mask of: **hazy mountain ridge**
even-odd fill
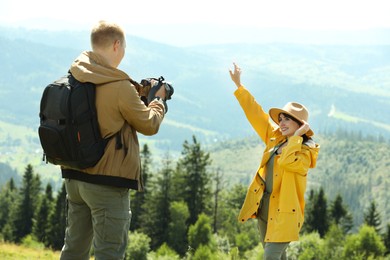
[[[325,132],[330,133],[340,129],[361,132],[366,135],[390,137],[390,125],[387,119],[390,112],[390,45],[309,45],[285,43],[265,44],[241,44],[207,45],[180,48],[128,35],[126,55],[120,67],[136,80],[148,77],[163,75],[167,80],[172,82],[175,88],[173,99],[168,103],[169,111],[158,135],[150,138],[157,147],[180,150],[183,139],[189,139],[194,134],[203,142],[208,143],[251,135],[253,132],[233,95],[235,88],[229,77],[228,71],[234,61],[238,62],[244,71],[242,77],[243,83],[263,106],[265,111],[274,106],[282,106],[287,102],[292,100],[304,103],[311,110],[310,123],[317,133]],[[5,66],[0,72],[0,120],[18,125],[23,125],[35,129],[38,124],[39,101],[43,90],[46,85],[66,72],[72,62],[81,51],[89,49],[89,32],[65,32],[32,31],[23,29],[9,29],[0,27],[0,45],[3,50],[0,54],[0,59]]]
[[[167,123],[162,126],[160,135],[153,138],[157,141],[164,139],[163,146],[170,144],[173,150],[181,146],[181,140],[195,134],[203,141],[243,136],[250,134],[251,130],[233,96],[234,87],[227,72],[234,60],[244,68],[243,82],[267,111],[271,106],[281,106],[291,100],[305,103],[312,112],[311,122],[316,131],[329,131],[333,128],[357,129],[366,133],[390,137],[390,133],[386,128],[388,122],[382,117],[390,112],[390,45],[365,46],[306,45],[282,43],[268,44],[242,44],[210,45],[180,48],[128,35],[127,54],[120,67],[136,80],[147,77],[163,75],[168,81],[172,81],[176,90],[167,115]],[[45,86],[50,82],[65,73],[72,61],[80,52],[89,48],[89,34],[80,32],[60,32],[32,31],[21,29],[11,31],[0,27],[0,46],[4,47],[0,57],[6,67],[1,71],[0,90],[2,94],[0,100],[1,119],[31,126],[38,123],[37,115],[40,96]],[[354,125],[340,117],[328,117],[329,112],[334,108],[344,114],[364,118],[366,123]],[[384,124],[385,128],[369,124],[370,120]],[[21,103],[15,107],[16,99]],[[364,106],[364,110],[360,111],[356,109]]]

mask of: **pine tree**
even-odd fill
[[[20,242],[23,237],[32,233],[33,223],[37,207],[39,204],[39,198],[41,186],[39,175],[34,176],[33,167],[29,164],[26,168],[23,178],[23,182],[19,192],[19,196],[16,207],[15,214],[13,217],[13,222],[14,238],[15,242]]]
[[[192,248],[196,250],[197,249],[201,246],[208,246],[213,249],[215,245],[215,241],[213,239],[212,233],[212,229],[210,223],[210,219],[206,214],[202,213],[201,213],[196,223],[190,226],[188,234],[188,238],[189,244]]]
[[[191,144],[186,140],[183,145],[182,158],[178,160],[177,169],[177,181],[174,182],[177,186],[176,190],[178,198],[182,198],[187,203],[190,213],[189,223],[190,225],[195,223],[200,213],[209,211],[211,192],[211,178],[208,173],[207,168],[211,163],[210,156],[209,154],[203,151],[195,136],[193,136],[193,143]]]
[[[130,230],[133,231],[138,229],[143,226],[140,216],[145,215],[143,206],[145,203],[145,199],[148,195],[148,193],[151,188],[149,182],[151,163],[151,153],[147,144],[144,144],[143,149],[140,154],[141,158],[141,174],[143,181],[144,187],[144,191],[141,192],[137,191],[132,191],[131,193],[132,197],[131,202],[132,200],[131,212],[132,210],[132,217],[131,221]]]
[[[327,204],[327,200],[325,196],[323,188],[321,187],[320,191],[319,191],[315,205],[316,225],[316,229],[321,237],[325,237],[324,236],[328,230],[330,225],[329,222]]]
[[[372,226],[378,234],[380,232],[380,228],[381,222],[380,214],[377,210],[376,204],[375,201],[372,201],[369,206],[364,215],[364,221],[368,226]]]
[[[9,185],[8,186],[10,191],[13,192],[15,189],[16,191],[16,186],[13,178],[11,178],[9,182]]]
[[[17,195],[17,190],[14,183],[13,178],[11,178],[4,186],[1,190],[0,195],[0,206],[1,204],[0,211],[0,231],[1,231],[9,220],[10,218],[10,214],[12,210],[12,208],[15,203]]]
[[[38,241],[42,242],[46,245],[49,245],[49,240],[48,242],[47,234],[49,230],[50,222],[49,216],[52,214],[53,208],[53,193],[51,183],[47,184],[45,194],[43,198],[37,214],[36,220],[35,220],[33,228],[33,233],[38,240]]]
[[[337,225],[341,227],[345,234],[349,232],[352,229],[353,225],[353,219],[352,214],[348,211],[347,207],[343,204],[343,200],[340,194],[338,194],[332,204],[329,211],[330,211],[330,216],[333,222]]]
[[[56,250],[62,249],[65,234],[66,222],[66,191],[64,182],[60,191],[57,195],[55,202],[55,208],[53,212],[49,217],[50,225],[47,230],[49,230],[47,235],[48,239],[48,246]]]
[[[330,215],[333,221],[338,225],[343,217],[347,214],[347,211],[344,206],[342,202],[342,198],[340,194],[338,194],[332,204],[330,210]]]
[[[329,228],[330,223],[329,222],[327,207],[327,202],[322,186],[317,194],[312,189],[310,192],[306,209],[305,218],[305,223],[304,227],[305,231],[309,233],[315,231],[317,231],[321,237],[324,237]]]
[[[351,213],[352,212],[347,212],[347,213],[344,218],[341,219],[340,224],[341,227],[345,234],[349,233],[352,229],[354,225],[353,216]]]
[[[163,168],[151,182],[151,187],[153,192],[149,193],[143,206],[143,215],[141,215],[141,219],[143,219],[141,230],[152,238],[151,247],[153,250],[159,247],[168,240],[168,227],[171,220],[170,214],[171,192],[171,181],[173,170],[171,165],[172,163],[168,153],[166,157],[163,161]]]
[[[241,183],[237,183],[227,189],[223,189],[220,195],[219,202],[219,207],[217,219],[218,225],[218,235],[227,237],[229,241],[233,242],[236,241],[236,235],[243,233],[248,234],[253,230],[256,237],[258,232],[252,224],[248,224],[242,225],[237,219],[240,210],[245,198],[247,190],[247,186]]]
[[[384,233],[383,238],[384,244],[386,248],[386,255],[390,254],[390,223],[388,224],[387,224],[386,228],[386,232]]]
[[[213,222],[213,232],[216,233],[218,232],[218,217],[219,203],[220,197],[219,199],[220,192],[221,192],[223,188],[222,177],[220,170],[221,169],[217,169],[217,170],[214,177],[215,184],[214,197],[214,203]]]
[[[186,223],[190,215],[188,207],[186,203],[182,201],[176,201],[171,203],[170,208],[171,221],[168,228],[168,245],[181,255],[184,255],[186,252],[188,247],[187,238],[187,231],[188,227]]]

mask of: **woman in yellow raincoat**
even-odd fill
[[[271,108],[268,114],[264,112],[261,106],[241,83],[241,69],[234,63],[234,69],[229,71],[231,78],[238,88],[234,93],[251,125],[266,145],[259,168],[248,188],[245,200],[242,206],[238,219],[243,223],[251,218],[257,218],[261,241],[264,249],[264,259],[286,259],[286,249],[291,241],[297,241],[304,219],[304,210],[305,204],[304,195],[306,187],[308,169],[315,167],[319,149],[319,145],[314,142],[311,138],[314,134],[308,123],[308,110],[301,104],[294,102],[287,103],[282,109],[276,108]],[[277,126],[272,125],[270,119],[275,122]]]

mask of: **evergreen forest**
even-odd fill
[[[216,147],[213,151],[203,146],[194,135],[191,140],[185,140],[182,145],[181,155],[176,160],[168,151],[162,157],[157,170],[154,166],[155,157],[148,144],[143,144],[141,151],[142,171],[145,187],[144,192],[131,191],[131,204],[132,218],[129,234],[129,242],[126,255],[128,259],[262,259],[263,250],[259,241],[256,220],[251,220],[242,225],[236,219],[246,193],[247,182],[241,181],[228,182],[223,168],[213,166],[219,154],[230,150]],[[299,242],[291,242],[287,252],[289,259],[389,259],[390,247],[390,224],[387,213],[383,210],[388,201],[388,196],[383,196],[386,192],[388,172],[384,172],[389,166],[388,156],[379,157],[369,154],[381,151],[389,155],[390,145],[358,136],[352,138],[360,138],[359,145],[355,145],[341,134],[337,137],[321,138],[322,151],[323,155],[319,158],[318,168],[312,170],[307,193],[305,213],[305,221]],[[64,185],[57,191],[53,190],[52,184],[48,181],[45,185],[32,165],[28,163],[18,186],[12,176],[0,189],[0,236],[2,241],[19,244],[32,240],[52,250],[58,251],[62,248],[66,219],[66,193]],[[250,151],[250,142],[243,140],[238,149]],[[359,205],[350,205],[351,198],[357,191],[359,195]],[[376,149],[362,149],[376,144]],[[352,153],[342,153],[347,147]],[[364,176],[367,182],[361,181],[359,176]],[[356,214],[355,207],[359,207],[360,214]],[[225,143],[224,146],[231,146],[235,143]],[[368,179],[369,169],[373,172]],[[330,173],[331,168],[337,175]]]

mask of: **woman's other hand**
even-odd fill
[[[310,130],[310,126],[306,121],[302,121],[305,122],[295,131],[294,135],[297,136],[301,136],[308,132]]]

